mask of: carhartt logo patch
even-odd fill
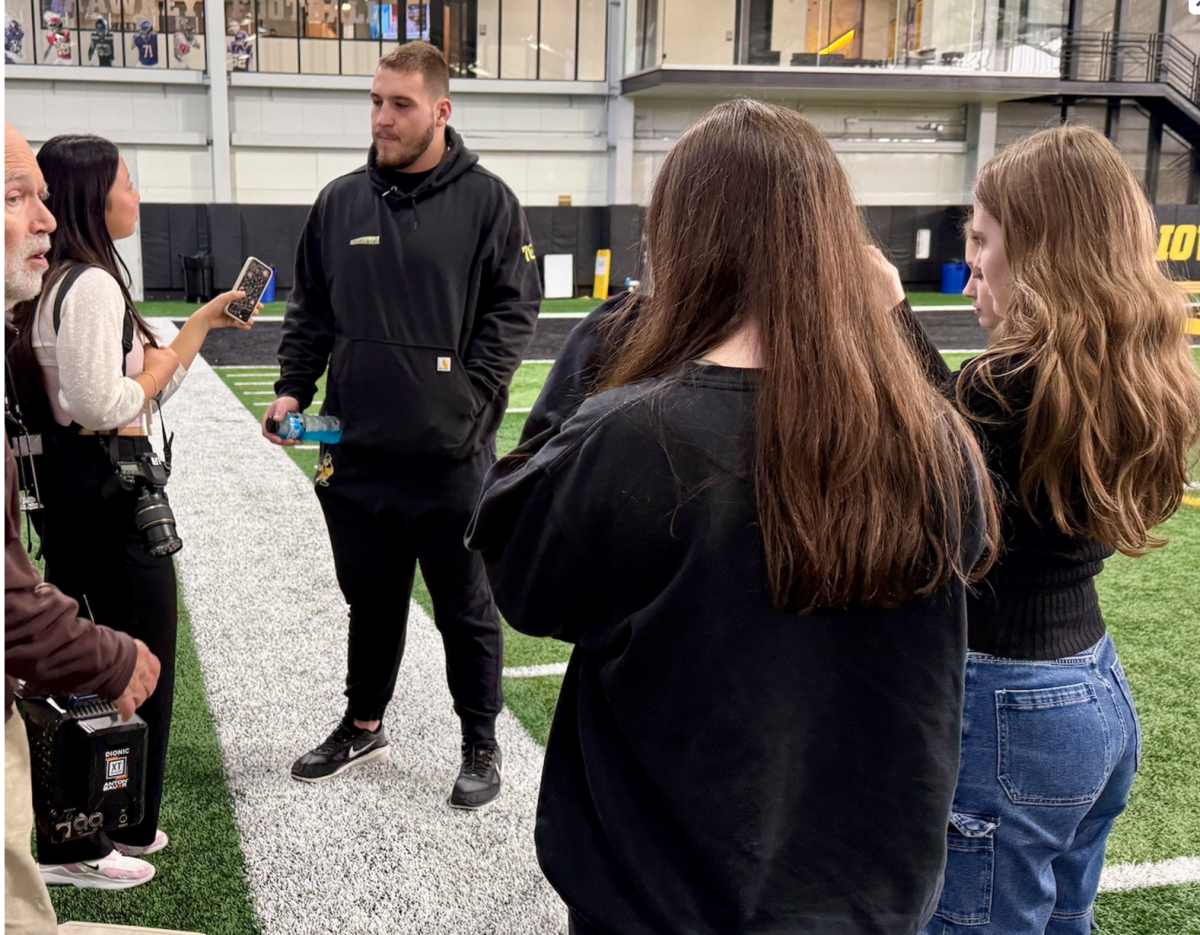
[[[355,238],[350,241],[350,246],[363,245],[378,245],[380,242],[380,236],[364,236]]]
[[[452,359],[449,357],[437,357],[437,372],[451,372]]]

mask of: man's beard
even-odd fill
[[[381,168],[396,170],[402,170],[413,164],[426,152],[433,140],[436,132],[436,124],[432,119],[429,126],[422,138],[412,141],[393,139],[389,141],[399,146],[399,152],[396,156],[385,158],[378,144],[378,137],[375,138],[376,146],[376,164]]]
[[[37,297],[41,290],[45,270],[38,268],[32,269],[27,266],[27,260],[32,256],[48,253],[50,249],[50,235],[43,234],[25,238],[13,247],[6,246],[5,257],[5,309],[9,310],[19,303]]]

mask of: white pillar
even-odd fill
[[[125,264],[129,273],[128,285],[130,296],[134,301],[144,301],[144,285],[140,217],[133,236],[113,242],[118,254]],[[139,162],[137,149],[128,146],[121,148],[121,153],[126,163],[133,186],[138,188]]]
[[[968,154],[964,184],[965,201],[970,202],[975,178],[980,168],[993,158],[996,149],[997,129],[997,103],[984,103],[967,105],[967,130]]]
[[[609,157],[608,198],[609,205],[633,205],[633,168],[634,102],[621,95],[621,79],[624,73],[625,33],[625,0],[610,0],[608,24],[608,80],[609,92],[607,116],[608,153]]]
[[[205,0],[205,29],[209,83],[208,100],[209,104],[213,191],[213,203],[233,203],[230,143],[229,88],[226,49],[226,30],[224,0]]]

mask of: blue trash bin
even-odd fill
[[[264,304],[275,302],[276,288],[277,270],[272,267],[272,276],[267,285],[261,297],[260,301]]]
[[[961,294],[969,281],[970,275],[970,267],[964,262],[943,263],[942,270],[942,277],[941,294]]]

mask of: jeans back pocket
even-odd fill
[[[1033,690],[999,690],[995,692],[998,733],[998,779],[1011,801],[1019,805],[1077,806],[1092,803],[1105,785],[1112,767],[1112,742],[1109,728],[1093,686],[1086,682],[1066,686]]]
[[[990,920],[994,871],[994,836],[998,819],[955,812],[951,814],[947,837],[947,861],[944,886],[935,915],[946,922],[967,926],[988,924]]]

